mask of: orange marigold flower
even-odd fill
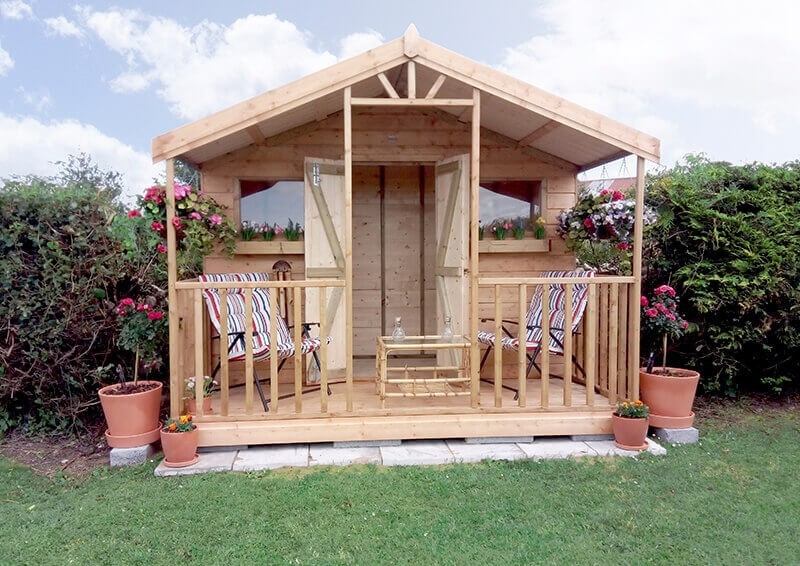
[[[180,415],[180,423],[183,424],[187,423],[189,419],[190,418],[186,415],[182,415],[181,417]]]
[[[635,406],[642,406],[643,404],[641,400],[637,400],[635,404],[637,405]]]
[[[174,422],[170,424],[168,430],[171,431],[175,431],[177,428],[177,426]]]

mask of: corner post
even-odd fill
[[[631,393],[631,399],[639,400],[640,333],[640,310],[641,306],[640,299],[642,292],[642,270],[644,195],[645,161],[644,157],[637,157],[637,175],[635,199],[634,238],[632,272],[634,281],[629,299],[629,316],[631,340],[629,354],[629,379],[632,384]]]
[[[344,140],[345,228],[345,297],[346,327],[345,346],[346,366],[345,370],[346,388],[346,411],[353,412],[353,256],[353,250],[352,239],[353,235],[352,220],[353,207],[352,194],[352,94],[351,87],[344,88]]]
[[[168,304],[169,350],[170,410],[170,416],[174,418],[180,414],[181,390],[179,370],[179,327],[176,284],[177,280],[177,256],[176,235],[173,220],[175,216],[174,159],[170,158],[166,160],[166,220],[167,242]]]
[[[476,87],[473,91],[473,99],[471,129],[470,171],[470,218],[469,245],[470,255],[469,260],[470,302],[469,311],[470,315],[469,338],[472,342],[470,352],[471,404],[472,408],[478,408],[479,386],[480,353],[477,338],[479,319],[479,302],[478,271],[479,267],[478,242],[479,212],[480,151],[481,103],[480,92]]]

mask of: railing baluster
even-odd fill
[[[253,411],[253,345],[253,307],[252,305],[253,291],[252,287],[245,290],[245,383],[245,413],[250,416]]]
[[[227,353],[228,345],[228,289],[220,289],[220,338],[219,342],[220,362],[220,386],[221,412],[222,416],[228,416],[229,412],[229,362]]]
[[[572,386],[573,362],[572,358],[573,354],[573,336],[572,332],[573,316],[573,296],[574,286],[568,283],[565,287],[565,305],[563,342],[564,350],[564,359],[563,402],[565,407],[572,407]]]
[[[269,336],[270,344],[270,354],[269,358],[270,372],[270,412],[277,415],[279,408],[279,385],[278,366],[279,350],[278,343],[279,339],[278,334],[278,298],[280,291],[280,287],[274,287],[269,294],[270,322],[270,332]]]
[[[626,394],[628,399],[635,400],[634,381],[637,377],[640,360],[636,358],[636,350],[631,344],[628,349],[628,362],[627,373]],[[640,297],[634,297],[634,289],[633,285],[628,285],[628,319],[629,333],[634,329],[639,322],[640,316]]]
[[[542,337],[540,349],[541,363],[540,361],[541,375],[541,405],[543,409],[549,407],[549,382],[550,360],[549,346],[550,340],[550,283],[542,283],[542,319],[541,323],[542,331]]]
[[[598,365],[597,384],[600,391],[608,391],[608,358],[609,354],[608,341],[608,334],[609,318],[608,307],[609,303],[608,292],[608,286],[598,283],[596,286],[599,296],[599,331],[598,335],[599,349]]]
[[[618,350],[617,361],[618,365],[617,386],[617,396],[623,398],[627,398],[627,358],[628,360],[627,346],[629,338],[629,327],[627,323],[628,303],[628,296],[629,284],[621,284],[619,291],[619,319],[622,323],[619,328]]]
[[[597,363],[598,342],[597,339],[597,325],[598,319],[597,312],[598,306],[597,285],[588,284],[588,301],[586,315],[586,364],[585,368],[586,372],[586,401],[588,406],[594,406]]]
[[[301,287],[293,287],[293,304],[294,338],[295,351],[293,361],[294,367],[294,384],[295,400],[294,404],[296,413],[302,413],[302,372],[303,368],[302,341],[302,327],[301,323],[302,319],[301,308]]]
[[[319,315],[320,325],[320,337],[321,341],[320,352],[320,391],[321,413],[328,413],[328,396],[327,392],[328,384],[328,363],[327,356],[328,350],[327,337],[328,333],[327,322],[327,288],[322,286],[319,290],[319,305],[320,311]]]
[[[519,322],[518,327],[518,357],[517,361],[518,367],[518,403],[520,407],[526,407],[527,363],[526,353],[527,337],[526,314],[527,308],[527,287],[524,283],[519,285],[518,292],[518,306],[517,317]]]
[[[502,342],[502,308],[501,285],[494,285],[495,293],[495,327],[494,331],[495,335],[494,362],[494,389],[495,407],[502,407],[502,357],[503,353]],[[525,347],[523,342],[519,347]]]
[[[194,363],[195,387],[195,406],[196,415],[200,417],[204,415],[203,409],[204,379],[205,372],[204,363],[204,326],[202,290],[196,289],[193,294],[194,304],[194,325],[195,357]],[[180,377],[185,380],[185,375]]]
[[[609,311],[608,318],[609,323],[608,332],[608,397],[609,401],[612,405],[616,402],[617,394],[618,366],[618,343],[619,321],[619,284],[613,282],[610,286],[608,307]]]

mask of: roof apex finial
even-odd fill
[[[403,37],[404,41],[404,51],[407,56],[412,58],[417,55],[417,42],[420,36],[415,24],[411,23],[406,30]]]

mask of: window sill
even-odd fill
[[[551,248],[551,239],[536,239],[529,238],[521,240],[509,239],[504,240],[488,239],[480,240],[478,248],[480,253],[545,253],[549,252]]]
[[[260,240],[251,240],[249,241],[238,241],[236,244],[236,254],[243,255],[263,255],[286,254],[304,254],[304,240],[297,241],[277,240],[270,241]]]

